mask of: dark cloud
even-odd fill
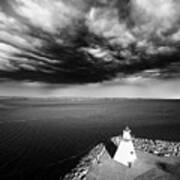
[[[146,75],[153,76],[154,69],[158,69],[157,78],[170,78],[179,76],[180,62],[179,48],[180,36],[179,25],[180,15],[176,9],[179,5],[178,1],[168,0],[166,2],[159,0],[155,3],[146,0],[140,4],[140,0],[131,1],[129,0],[121,1],[115,0],[110,2],[105,0],[93,1],[84,1],[80,0],[76,1],[71,0],[67,1],[59,1],[55,0],[51,1],[45,0],[40,1],[32,0],[22,1],[24,0],[17,0],[9,5],[17,15],[6,13],[2,9],[0,12],[0,29],[1,33],[0,42],[0,79],[10,79],[20,81],[34,81],[51,83],[74,84],[80,84],[94,82],[100,82],[118,77],[123,77],[139,73],[143,76],[145,71],[151,70],[151,73],[146,73]]]

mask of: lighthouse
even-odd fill
[[[137,158],[134,146],[132,140],[131,133],[131,129],[130,131],[129,127],[126,127],[123,131],[123,136],[121,141],[114,156],[114,160],[130,168],[133,164],[134,162]]]

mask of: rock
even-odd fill
[[[139,151],[145,152],[159,156],[165,157],[176,156],[180,156],[180,142],[172,142],[159,140],[155,140],[138,138],[133,138],[133,142],[136,150],[141,150]],[[101,158],[106,150],[105,146],[102,144],[100,144],[95,147],[84,157],[82,159],[78,165],[69,173],[65,176],[63,180],[86,180],[86,176],[90,168],[96,164],[97,164],[101,162]],[[120,142],[122,137],[120,136],[116,136],[118,137],[114,137],[110,140],[117,146],[118,146]]]

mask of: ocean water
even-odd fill
[[[156,139],[161,139],[175,141],[180,141],[180,101],[176,100],[152,100],[130,99],[35,99],[5,98],[0,100],[0,180],[15,178],[22,180],[42,180],[51,179],[55,180],[61,177],[77,164],[79,159],[97,144],[106,140],[113,136],[121,134],[123,128],[127,125],[131,127],[133,135],[140,137]]]

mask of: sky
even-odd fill
[[[86,0],[0,0],[0,96],[54,97],[117,97],[140,98],[165,98],[180,99],[180,11],[179,13],[180,4],[179,0]]]

